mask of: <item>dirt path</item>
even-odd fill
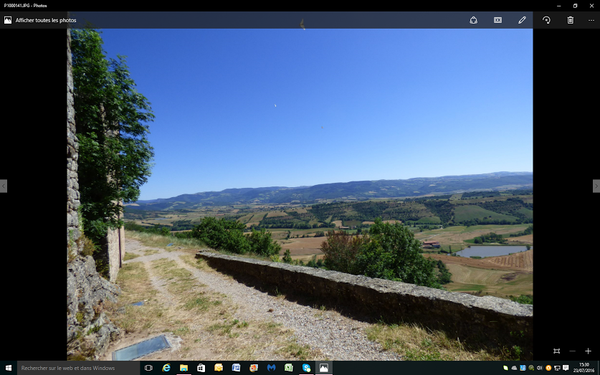
[[[126,242],[126,252],[138,256],[123,263],[131,268],[141,263],[149,281],[145,295],[153,295],[144,307],[161,315],[159,321],[145,324],[155,328],[143,329],[127,334],[117,342],[112,344],[103,359],[110,359],[113,351],[161,334],[156,331],[163,322],[172,321],[174,326],[167,328],[168,339],[174,343],[173,349],[149,355],[139,359],[186,359],[225,360],[229,357],[239,360],[249,359],[262,360],[308,359],[351,360],[402,360],[397,354],[382,349],[381,345],[366,339],[365,329],[371,325],[348,318],[335,311],[301,305],[287,300],[282,296],[273,296],[241,283],[208,267],[205,263],[199,265],[189,250],[149,247],[136,240],[128,238]],[[199,301],[204,299],[212,301],[211,307],[196,316],[189,308],[190,301]],[[129,299],[135,300],[135,296],[127,295]]]

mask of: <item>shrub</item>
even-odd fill
[[[355,261],[361,247],[368,241],[367,237],[352,236],[342,231],[334,231],[327,232],[327,240],[322,243],[321,249],[325,255],[324,260],[325,267],[332,270],[336,270],[341,272],[352,273],[356,274],[355,265]]]
[[[208,246],[217,250],[222,249],[238,253],[242,253],[245,248],[243,245],[241,250],[236,250],[236,245],[239,245],[246,240],[243,236],[243,231],[245,225],[236,221],[232,221],[223,219],[218,220],[212,217],[207,217],[202,219],[199,225],[195,226],[192,230],[192,237],[199,239],[205,243]]]
[[[252,234],[247,237],[243,234],[245,228],[245,224],[232,220],[220,219],[218,220],[212,217],[205,217],[200,224],[192,229],[191,236],[200,240],[210,247],[219,250],[224,250],[238,254],[253,253],[268,257],[279,254],[281,246],[271,239],[271,233],[267,232],[263,228],[259,231],[252,229]]]
[[[82,235],[83,243],[82,255],[87,256],[93,256],[94,252],[96,252],[97,248],[95,244],[87,237],[84,235]]]
[[[360,274],[371,277],[387,279],[431,287],[440,288],[439,281],[435,274],[435,261],[424,258],[421,254],[421,246],[419,241],[415,239],[413,233],[406,227],[399,223],[393,225],[388,223],[384,224],[378,217],[369,229],[369,234],[362,237],[354,237],[341,232],[329,232],[327,242],[323,242],[321,249],[325,254],[325,266],[329,269],[355,274]]]
[[[251,234],[248,239],[250,247],[250,251],[256,254],[264,256],[270,256],[278,254],[281,250],[281,246],[271,239],[271,232],[266,232],[264,228],[259,231],[253,229]]]

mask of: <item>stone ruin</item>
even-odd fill
[[[82,255],[83,247],[82,232],[80,228],[80,219],[78,213],[80,202],[78,179],[78,145],[75,122],[72,68],[72,58],[70,46],[70,30],[67,28],[67,276],[67,358],[76,360],[97,359],[104,353],[110,341],[116,339],[120,333],[119,329],[111,323],[104,311],[104,304],[108,301],[116,302],[121,289],[116,285],[112,283],[116,277],[124,250],[110,257],[110,281],[100,276],[96,270],[96,264],[91,255]],[[110,235],[109,242],[121,244],[124,240],[124,236],[118,236],[118,231],[114,231]]]

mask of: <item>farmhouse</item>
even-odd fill
[[[439,241],[424,241],[423,244],[423,248],[440,248],[440,244]]]

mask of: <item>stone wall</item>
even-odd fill
[[[78,154],[78,144],[76,136],[75,116],[73,105],[73,89],[72,64],[70,46],[70,30],[67,28],[67,276],[67,358],[79,360],[88,359],[97,359],[106,349],[110,341],[118,338],[119,330],[110,321],[103,310],[107,301],[115,302],[120,291],[119,287],[113,284],[99,275],[96,270],[95,262],[91,256],[82,256],[83,245],[78,212],[80,206],[77,168]]]
[[[107,234],[105,251],[106,251],[108,256],[109,270],[109,279],[111,282],[115,282],[118,275],[119,269],[121,268],[124,255],[125,255],[125,243],[124,245],[125,237],[124,228],[122,227],[118,229],[109,229]]]
[[[78,164],[78,142],[76,136],[73,89],[73,78],[71,72],[72,59],[70,48],[70,33],[67,31],[67,244],[67,261],[71,257],[78,255],[82,250],[82,246],[80,240],[79,219],[77,209],[80,204],[79,188],[77,176]]]
[[[103,250],[106,254],[106,258],[109,266],[109,280],[115,282],[118,275],[118,272],[122,265],[123,258],[125,253],[125,249],[124,245],[125,237],[124,228],[122,227],[118,229],[109,229],[106,238],[104,239]],[[105,134],[109,137],[115,137],[119,136],[119,130],[107,130]],[[105,112],[103,104],[99,104],[102,116],[102,121],[106,123],[105,116]],[[113,180],[113,178],[110,174],[107,178],[109,182]],[[122,202],[112,201],[117,205],[122,206]],[[117,217],[122,220],[122,214]]]
[[[450,337],[459,338],[461,343],[478,347],[512,348],[516,344],[523,350],[525,358],[532,352],[533,314],[533,305],[524,305],[504,299],[489,296],[478,297],[467,294],[451,292],[404,283],[306,267],[225,255],[207,251],[199,251],[196,257],[206,260],[209,265],[240,279],[245,282],[276,286],[278,291],[285,294],[290,293],[306,296],[318,305],[324,304],[338,309],[345,308],[376,320],[382,319],[387,322],[416,323],[431,329],[442,330]]]

